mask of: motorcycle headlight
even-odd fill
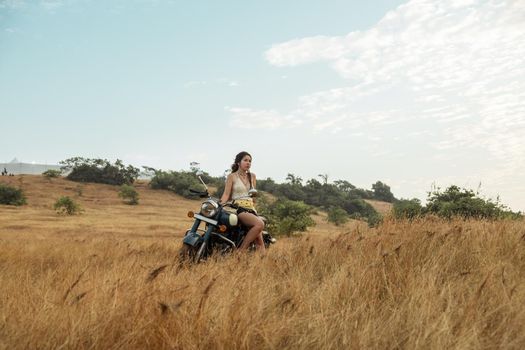
[[[200,212],[203,216],[211,218],[212,217],[216,215],[219,207],[217,203],[211,200],[208,200],[202,203]]]

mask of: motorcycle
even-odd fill
[[[202,172],[198,171],[197,176],[205,188],[205,191],[201,191],[190,189],[190,193],[206,199],[202,202],[200,209],[198,213],[191,211],[188,212],[188,217],[193,218],[194,222],[192,226],[186,233],[183,239],[183,245],[180,251],[180,255],[181,261],[187,261],[195,263],[205,260],[213,254],[219,254],[223,255],[234,252],[242,243],[249,229],[240,222],[236,213],[237,208],[233,202],[229,202],[220,204],[218,199],[209,195],[207,184],[202,179]],[[265,229],[262,233],[265,248],[269,248],[270,245],[275,243],[276,239],[271,236]],[[248,194],[251,199],[257,196],[257,190],[251,189]],[[255,250],[255,244],[252,242],[249,248],[251,250]],[[266,217],[258,216],[264,221],[266,226]],[[200,228],[203,224],[205,228]]]

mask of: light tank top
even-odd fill
[[[233,178],[232,195],[232,200],[238,205],[242,207],[250,209],[254,209],[254,204],[252,198],[248,195],[249,188],[243,183],[238,174],[234,174]]]

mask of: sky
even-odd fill
[[[120,159],[129,164],[172,170],[189,170],[189,162],[199,162],[204,171],[221,176],[239,151],[249,151],[253,157],[252,171],[260,178],[270,177],[281,183],[290,172],[307,180],[326,173],[330,182],[343,179],[368,190],[378,180],[388,184],[397,198],[426,198],[428,190],[453,184],[476,190],[517,210],[525,210],[525,0],[383,0],[365,1],[335,0],[313,1],[183,1],[141,0],[99,1],[77,0],[0,0],[0,163],[16,158],[23,162],[54,164],[70,157]]]

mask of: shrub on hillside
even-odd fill
[[[479,197],[479,194],[469,189],[460,188],[457,186],[453,185],[442,191],[439,189],[429,192],[427,202],[425,209],[425,213],[431,213],[449,219],[453,217],[473,218],[484,219],[515,218],[522,218],[521,213],[515,213],[509,210],[508,208],[496,201]]]
[[[272,178],[268,177],[269,178],[258,180],[257,181],[257,189],[263,191],[270,193],[274,193],[276,189],[280,185],[275,182]]]
[[[400,219],[413,219],[421,216],[423,212],[423,208],[419,199],[413,198],[415,199],[402,199],[394,203],[393,208],[393,213],[395,218]]]
[[[292,183],[284,183],[274,190],[274,195],[286,198],[293,201],[306,201],[306,194],[303,189],[303,185]]]
[[[55,202],[54,207],[55,211],[57,211],[57,213],[62,214],[72,215],[80,213],[82,210],[79,204],[77,204],[74,200],[67,196],[62,196]]]
[[[130,165],[126,166],[118,159],[113,165],[106,159],[87,159],[79,157],[73,157],[60,162],[62,165],[62,171],[69,172],[66,178],[73,181],[84,182],[103,183],[113,185],[131,184],[136,180],[140,173],[139,169]]]
[[[376,227],[383,222],[383,216],[380,214],[376,212],[365,219],[369,227]]]
[[[348,216],[347,212],[343,209],[339,207],[333,207],[328,211],[327,220],[327,221],[334,224],[338,226],[345,224],[348,220]]]
[[[391,203],[395,201],[395,198],[391,191],[389,186],[385,184],[380,181],[377,181],[376,183],[372,185],[373,193],[373,198],[382,201],[389,202]]]
[[[194,172],[190,172],[182,171],[178,172],[174,171],[169,172],[158,170],[152,178],[150,182],[150,187],[154,189],[163,189],[172,191],[187,198],[194,198],[196,197],[189,192],[189,189],[203,190],[203,185],[198,179]]]
[[[311,207],[302,202],[282,199],[279,199],[273,203],[266,202],[259,197],[257,204],[260,215],[267,217],[269,221],[268,228],[272,234],[279,235],[285,235],[289,236],[293,233],[306,231],[307,228],[316,224],[310,216],[312,209]]]
[[[6,184],[0,184],[0,204],[20,206],[26,204],[26,198],[24,194],[22,189],[15,188]]]
[[[370,204],[359,198],[343,200],[342,207],[350,216],[350,217],[355,219],[366,220],[370,226],[376,226],[381,220],[381,216]]]
[[[134,205],[138,204],[139,195],[135,188],[134,187],[130,185],[125,184],[121,186],[118,194],[120,198],[122,198],[127,204]]]
[[[349,192],[350,197],[354,198],[369,199],[373,199],[374,197],[374,192],[372,191],[360,188],[354,188],[356,189],[351,189]]]
[[[56,178],[60,176],[62,172],[60,170],[50,169],[45,171],[41,174],[46,178],[48,179],[55,178]]]

